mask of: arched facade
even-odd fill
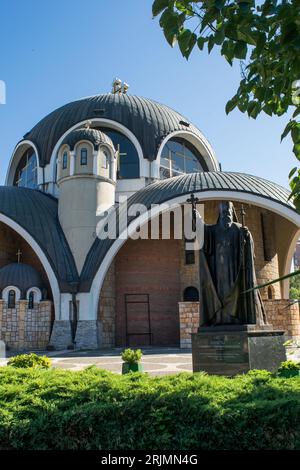
[[[197,293],[199,286],[199,254],[187,240],[186,235],[165,237],[163,217],[170,218],[174,227],[180,226],[186,201],[193,193],[199,200],[199,211],[206,224],[214,224],[217,217],[217,206],[220,201],[232,201],[238,215],[244,204],[247,224],[253,236],[256,253],[255,265],[258,283],[266,283],[289,272],[293,253],[300,231],[300,218],[288,197],[288,191],[271,182],[246,174],[222,172],[212,147],[201,131],[186,118],[169,107],[148,99],[130,95],[109,93],[71,102],[54,111],[43,119],[17,144],[10,162],[5,187],[0,189],[0,228],[5,226],[30,247],[30,256],[25,260],[28,265],[36,263],[46,279],[46,288],[30,284],[18,297],[18,286],[12,282],[2,288],[3,294],[1,308],[6,310],[10,291],[11,305],[15,303],[21,324],[48,317],[51,333],[50,346],[57,349],[69,347],[92,348],[131,345],[187,345],[187,338],[181,339],[186,309],[190,309],[189,315],[196,315],[198,307]],[[271,320],[279,328],[280,309],[286,308],[289,294],[287,281],[262,290]],[[15,345],[29,345],[23,326],[18,335],[12,331],[9,341]],[[120,224],[113,239],[100,239],[107,227],[114,220]],[[16,262],[17,247],[6,247],[5,263]],[[143,237],[151,227],[158,222],[158,236]],[[288,325],[283,325],[291,336],[298,336]],[[53,302],[53,309],[46,308],[46,301]],[[42,343],[36,335],[36,345]]]

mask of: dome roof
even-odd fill
[[[27,264],[21,263],[12,263],[5,266],[0,269],[0,291],[9,286],[14,286],[19,288],[24,295],[28,289],[32,287],[37,287],[41,289],[44,285],[40,276],[36,269],[31,266]]]
[[[112,140],[103,132],[99,130],[90,128],[80,128],[74,130],[69,134],[65,138],[62,143],[62,145],[66,144],[70,146],[70,150],[73,150],[76,144],[81,141],[87,141],[91,142],[96,149],[98,149],[100,144],[106,144],[110,146],[114,147]]]
[[[203,135],[189,120],[169,107],[145,98],[124,94],[112,94],[108,93],[85,98],[67,104],[55,110],[43,119],[29,132],[23,138],[32,141],[37,148],[41,166],[49,164],[54,147],[63,134],[75,125],[90,119],[100,118],[117,122],[123,125],[133,133],[139,142],[143,151],[144,157],[150,160],[155,160],[159,146],[166,136],[175,131],[188,131],[203,140]]]

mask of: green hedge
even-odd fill
[[[173,376],[155,378],[140,374],[121,376],[92,367],[80,372],[61,370],[15,369],[3,366],[0,370],[0,449],[97,449],[112,450],[123,449],[164,450],[231,449],[300,449],[300,378],[287,379],[275,378],[265,371],[252,372],[232,379],[220,377],[186,373]]]

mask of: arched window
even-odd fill
[[[174,138],[169,140],[163,148],[161,156],[160,177],[163,179],[183,174],[196,172],[208,170],[202,156],[193,145],[181,138]]]
[[[109,154],[107,150],[103,150],[102,167],[102,168],[107,169],[109,168]]]
[[[15,291],[11,289],[8,294],[8,308],[14,309],[16,304],[16,295]]]
[[[116,150],[119,150],[120,154],[118,168],[118,179],[126,179],[139,178],[140,173],[139,162],[139,157],[136,149],[132,142],[124,135],[117,131],[107,128],[98,128],[103,132],[110,137],[113,143]]]
[[[15,173],[14,182],[14,186],[30,188],[31,189],[37,189],[38,186],[37,181],[37,158],[34,151],[31,147],[30,149],[26,150],[19,162]]]
[[[199,294],[198,289],[192,286],[188,286],[184,291],[183,300],[186,302],[195,302],[199,301]]]
[[[34,293],[32,290],[29,294],[28,301],[28,309],[34,309]]]
[[[68,163],[68,156],[67,152],[64,152],[63,157],[62,165],[62,169],[67,169]]]
[[[275,298],[275,291],[273,286],[268,286],[268,299],[270,300]]]
[[[86,148],[82,148],[81,151],[81,155],[80,164],[83,165],[87,165],[87,159],[88,153]]]

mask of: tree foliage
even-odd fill
[[[160,25],[169,44],[173,47],[177,42],[183,56],[187,59],[195,47],[202,51],[206,48],[209,54],[216,47],[231,66],[235,60],[242,61],[242,77],[236,93],[226,104],[226,114],[236,108],[254,119],[262,112],[270,116],[280,116],[291,110],[292,116],[282,135],[282,139],[290,133],[293,141],[293,151],[298,161],[300,160],[300,122],[298,118],[300,110],[300,0],[267,0],[263,1],[247,0],[199,0],[195,1],[185,0],[155,0],[152,7],[153,17],[160,15]],[[291,196],[296,206],[300,211],[300,169],[298,165],[290,173]]]

